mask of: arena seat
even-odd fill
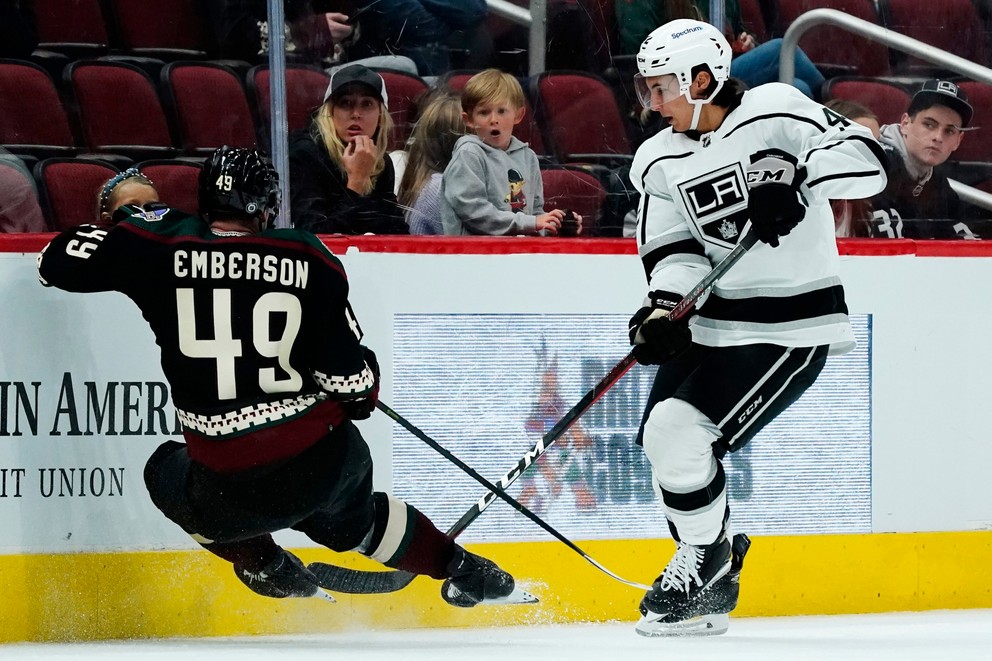
[[[73,0],[69,2],[62,0],[34,0],[34,11],[38,32],[39,41],[38,48],[63,53],[73,58],[91,57],[106,53],[109,49],[110,40],[101,0]]]
[[[389,139],[389,150],[404,149],[411,132],[417,108],[417,100],[428,88],[427,83],[420,77],[407,73],[388,69],[376,68],[377,73],[383,78],[388,95],[389,112],[393,122],[393,129]]]
[[[199,206],[198,199],[198,182],[201,169],[199,164],[189,161],[179,160],[160,159],[141,162],[135,167],[153,182],[158,193],[161,201],[170,207],[184,211],[190,214],[197,214]]]
[[[54,83],[45,70],[31,63],[12,60],[0,60],[0,144],[6,149],[15,153],[49,157],[74,153],[74,140],[67,116]]]
[[[135,2],[131,0],[110,0],[121,46],[131,54],[149,56],[165,60],[207,58],[206,25],[201,17],[205,12],[200,3],[193,0],[156,0],[152,2]]]
[[[57,232],[86,223],[96,220],[97,204],[96,199],[100,188],[106,180],[118,173],[119,169],[108,163],[97,159],[56,157],[39,161],[34,167],[34,177],[39,186],[41,202],[50,226]]]
[[[308,124],[312,113],[321,103],[331,77],[322,69],[313,66],[297,64],[286,64],[286,114],[287,124],[290,131],[305,128]],[[253,66],[247,73],[247,83],[249,95],[255,103],[263,136],[268,135],[271,116],[270,101],[271,89],[269,68],[267,64]]]
[[[31,174],[20,160],[9,155],[0,157],[0,232],[48,232],[49,228],[39,204],[36,186]]]
[[[958,161],[992,163],[992,85],[971,81],[959,82],[960,89],[964,91],[974,109],[974,114],[971,125],[979,130],[967,132],[964,136],[961,144],[951,157]]]
[[[837,75],[885,76],[890,74],[890,53],[885,45],[869,40],[837,27],[823,25],[813,27],[800,38],[799,46],[828,78]],[[833,9],[880,26],[881,21],[872,0],[778,0],[778,33],[782,34],[802,14],[816,8]]]
[[[222,65],[205,62],[178,61],[164,65],[161,80],[166,107],[173,117],[179,143],[187,154],[206,154],[223,145],[257,148],[257,135],[246,92],[235,72]]]
[[[546,210],[556,209],[571,210],[583,216],[583,236],[595,236],[602,207],[607,193],[598,178],[582,170],[563,167],[552,168],[542,168],[541,172],[544,189],[544,206]]]
[[[898,123],[908,107],[911,99],[909,92],[901,85],[881,79],[862,77],[837,77],[826,80],[823,89],[823,100],[844,99],[861,103],[873,111],[881,124]]]
[[[165,115],[154,84],[148,75],[137,67],[126,63],[91,60],[84,60],[71,63],[64,74],[73,93],[84,143],[91,151],[123,154],[135,158],[173,156],[177,151],[173,145]]]
[[[560,163],[587,162],[616,165],[629,162],[632,157],[632,150],[620,109],[609,85],[596,75],[580,71],[549,71],[531,77],[530,87],[537,120],[550,151]]]
[[[981,20],[977,10],[970,0],[879,0],[879,11],[885,27],[975,63],[986,64],[985,37]],[[926,77],[947,75],[939,66],[919,59],[896,54],[895,72]]]

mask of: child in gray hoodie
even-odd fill
[[[513,127],[523,119],[526,109],[523,91],[515,77],[495,69],[488,69],[475,75],[467,82],[462,95],[462,117],[470,133],[456,141],[451,161],[444,171],[441,188],[441,219],[445,235],[558,235],[565,214],[563,210],[555,209],[544,213],[543,181],[536,153],[512,134]],[[581,234],[581,216],[576,216]]]

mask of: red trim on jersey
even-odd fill
[[[274,425],[231,438],[220,439],[203,436],[190,430],[184,430],[183,434],[187,443],[188,453],[193,460],[216,472],[223,473],[242,472],[291,459],[314,445],[329,432],[332,427],[341,424],[347,417],[340,403],[332,400],[326,400],[316,405],[304,415],[287,422]]]
[[[335,254],[344,254],[350,246],[364,252],[383,253],[434,254],[637,254],[634,239],[559,239],[535,237],[461,237],[439,236],[357,236],[319,235],[320,240]],[[992,257],[992,241],[883,239],[838,239],[837,244],[840,255],[870,256],[914,255],[932,257]],[[0,252],[15,253],[37,253],[55,237],[55,233],[22,233],[18,234],[0,234]],[[258,239],[263,243],[269,239]]]

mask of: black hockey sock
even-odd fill
[[[240,567],[252,572],[259,572],[275,559],[281,550],[270,535],[265,535],[236,542],[215,542],[207,544],[201,543],[204,549]]]

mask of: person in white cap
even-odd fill
[[[630,179],[640,194],[635,238],[647,283],[645,300],[628,325],[634,356],[640,363],[660,365],[647,402],[639,438],[652,467],[653,486],[678,549],[641,601],[637,633],[648,636],[721,634],[729,628],[729,613],[737,606],[740,574],[749,538],[731,531],[728,483],[722,459],[742,448],[814,383],[829,356],[855,347],[839,271],[831,198],[867,198],[885,188],[882,148],[867,129],[811,100],[792,86],[772,82],[744,92],[742,83],[730,77],[731,48],[721,31],[707,23],[683,19],[664,24],[645,39],[637,56],[635,88],[644,106],[664,116],[671,126],[644,142],[635,154]],[[693,315],[673,321],[668,316],[690,289],[752,232],[760,240],[714,287]]]
[[[869,225],[872,236],[887,238],[977,238],[965,222],[966,213],[956,193],[951,188],[943,165],[960,145],[966,132],[976,129],[971,124],[973,109],[964,91],[956,84],[948,80],[932,79],[926,81],[913,97],[899,123],[882,126],[880,140],[889,157],[888,175],[889,181],[884,192],[870,201],[874,211]]]
[[[318,233],[359,234],[408,234],[409,230],[394,192],[395,171],[387,153],[388,136],[393,125],[388,110],[388,94],[382,76],[362,65],[353,64],[342,67],[333,73],[321,106],[316,110],[309,128],[290,135],[289,146],[291,216],[294,227]]]

